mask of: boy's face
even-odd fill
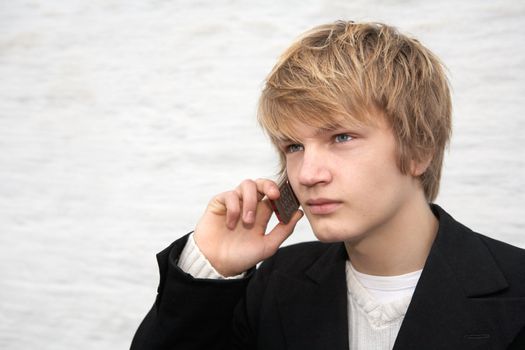
[[[366,237],[385,231],[399,229],[405,225],[410,209],[416,198],[420,200],[424,193],[418,179],[410,175],[402,174],[396,163],[396,145],[394,137],[383,116],[379,114],[371,117],[377,121],[372,125],[358,126],[342,126],[329,130],[319,129],[303,124],[294,125],[300,143],[284,141],[278,145],[285,152],[287,175],[296,195],[299,200],[317,238],[326,242],[336,241],[357,242]]]

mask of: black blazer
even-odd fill
[[[246,279],[230,281],[204,280],[195,279],[177,268],[177,260],[188,237],[184,237],[157,255],[161,276],[156,302],[137,331],[131,346],[131,350],[174,349],[348,349],[347,293],[345,270],[346,252],[343,244],[327,244],[318,242],[302,243],[282,248],[258,269],[250,271]],[[408,349],[442,350],[467,349],[525,349],[525,250],[489,238],[474,232],[457,222],[442,209],[433,204],[432,208],[439,221],[439,229],[397,337],[393,350]]]

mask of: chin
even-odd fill
[[[348,221],[342,220],[335,217],[330,218],[326,217],[316,217],[310,218],[308,217],[309,222],[312,230],[317,239],[323,243],[346,242],[357,240],[359,240],[362,236],[358,227],[352,227]]]
[[[347,234],[341,232],[341,225],[335,225],[335,227],[331,227],[333,226],[328,224],[314,223],[310,222],[312,230],[317,239],[323,243],[327,243],[342,242],[348,239]]]

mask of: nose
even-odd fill
[[[304,151],[298,174],[299,184],[310,187],[319,184],[328,183],[332,180],[332,175],[327,165],[328,158],[320,151],[314,148],[311,148]]]

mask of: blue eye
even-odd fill
[[[346,142],[347,142],[353,139],[353,137],[347,134],[339,134],[335,136],[335,142],[339,143]]]
[[[290,144],[285,147],[285,152],[288,153],[293,153],[304,150],[303,149],[303,146],[299,144]]]

